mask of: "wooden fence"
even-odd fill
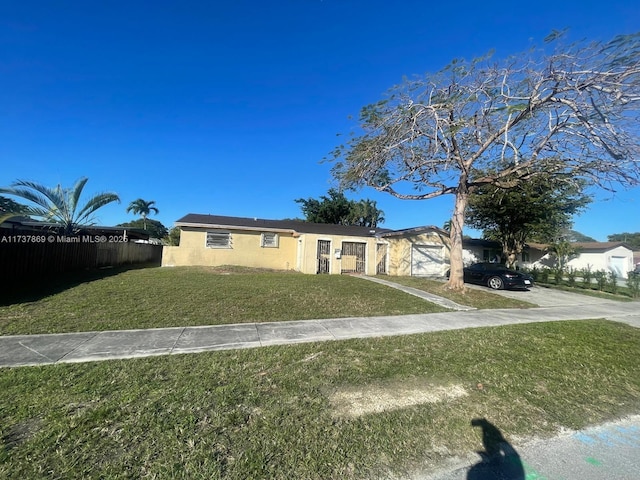
[[[161,264],[162,246],[144,243],[137,243],[117,235],[81,235],[67,236],[54,233],[23,232],[15,231],[0,234],[0,274],[4,279],[31,278],[59,273],[121,265],[146,263]]]

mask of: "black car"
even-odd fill
[[[533,280],[530,275],[514,270],[509,269],[504,265],[496,263],[476,263],[464,268],[464,282],[487,286],[493,289],[518,288],[528,288],[533,286]]]

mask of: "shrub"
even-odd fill
[[[593,272],[591,271],[591,267],[589,264],[587,267],[582,269],[581,271],[582,277],[582,283],[585,288],[589,288],[591,283],[591,279],[593,278]]]
[[[630,293],[633,298],[640,298],[640,273],[632,272],[628,273],[627,285]]]
[[[611,271],[608,275],[608,285],[611,293],[616,294],[618,289],[618,287],[617,283],[618,277],[616,273]]]
[[[607,274],[606,272],[602,270],[597,270],[599,271],[594,272],[594,277],[599,290],[603,292],[605,285],[606,287],[607,279]]]
[[[553,276],[555,284],[559,285],[562,283],[564,274],[563,270],[561,268],[557,268],[553,270]]]
[[[567,273],[568,285],[571,287],[575,287],[576,285],[577,270],[573,268],[570,268]]]
[[[547,268],[543,268],[540,272],[540,279],[541,283],[548,283],[549,277],[549,269]]]

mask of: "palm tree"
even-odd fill
[[[75,233],[80,227],[94,225],[93,214],[99,209],[113,202],[120,202],[120,197],[116,193],[107,192],[94,195],[80,208],[79,203],[82,192],[88,180],[87,176],[78,179],[72,188],[63,188],[59,185],[53,189],[31,181],[21,180],[16,181],[9,187],[0,189],[0,193],[16,196],[32,203],[34,205],[27,205],[20,211],[6,213],[9,217],[17,214],[29,216],[39,217],[46,221],[55,223],[61,226],[66,234]]]
[[[154,206],[153,206],[156,202],[152,200],[148,202],[140,198],[136,200],[131,202],[127,209],[127,213],[132,212],[135,214],[140,214],[143,220],[143,226],[146,231],[146,217],[153,211],[156,215],[160,211]]]

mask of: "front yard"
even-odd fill
[[[321,275],[258,271],[236,268],[215,268],[182,267],[115,270],[72,275],[23,291],[5,292],[0,302],[0,335],[93,331],[258,322],[443,312],[447,309],[391,288],[349,276]],[[473,306],[499,308],[520,308],[532,305],[492,295],[489,291],[481,293],[470,291],[466,296],[452,298],[458,302]],[[418,287],[442,295],[450,295],[440,289],[443,284],[436,282],[432,285],[427,282]]]
[[[606,321],[577,321],[482,328],[387,338],[365,339],[80,364],[68,364],[0,370],[0,477],[10,479],[128,478],[225,479],[368,479],[431,471],[449,457],[471,455],[482,448],[481,434],[470,423],[473,418],[485,418],[497,426],[516,448],[526,438],[555,434],[562,428],[576,428],[640,411],[640,330]]]
[[[565,428],[575,429],[640,411],[640,330],[613,322],[593,320],[543,323],[449,331],[424,334],[100,362],[0,369],[0,478],[15,479],[119,478],[236,479],[363,479],[400,477],[431,472],[452,457],[471,455],[482,448],[481,433],[470,424],[472,419],[487,418],[516,446],[526,439],[554,434]],[[318,276],[239,269],[155,268],[78,275],[22,293],[14,289],[0,304],[0,334],[77,331],[356,316],[438,312],[440,307],[394,289],[357,278],[345,276]],[[530,305],[475,289],[461,296],[443,292],[442,283],[421,279],[391,279],[480,308],[525,308]]]

